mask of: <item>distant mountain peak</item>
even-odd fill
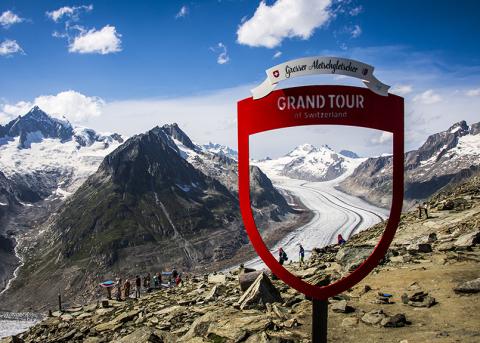
[[[4,126],[0,126],[0,138],[5,137],[13,138],[19,136],[18,148],[23,149],[27,149],[31,147],[31,143],[40,143],[44,138],[58,139],[63,143],[74,139],[81,147],[89,146],[95,142],[103,142],[107,148],[114,140],[120,143],[124,142],[122,138],[119,134],[98,134],[95,130],[81,127],[73,127],[69,121],[64,117],[61,119],[50,115],[44,111],[38,106],[34,106],[25,114],[11,121]]]
[[[318,151],[318,149],[314,146],[313,145],[308,143],[305,143],[298,146],[287,154],[288,156],[292,156],[303,155]]]
[[[352,158],[356,159],[354,158],[360,158],[360,156],[354,152],[349,150],[342,150],[338,153],[346,157]]]
[[[235,150],[225,145],[209,142],[208,144],[204,144],[203,147],[206,150],[213,153],[231,158],[238,160],[238,152]]]
[[[468,133],[469,129],[469,127],[464,119],[461,121],[456,123],[451,126],[447,131],[449,133],[454,133],[458,131],[460,131],[463,133]]]
[[[161,129],[168,135],[172,138],[182,143],[186,147],[195,151],[199,151],[200,150],[198,146],[194,144],[185,132],[181,129],[180,128],[177,123],[172,123],[174,124],[165,124]]]
[[[70,123],[67,118],[63,117],[62,119],[54,117],[48,114],[44,111],[38,106],[33,106],[31,110],[24,115],[19,118],[20,122],[22,120],[31,119],[39,121],[44,121],[51,122],[67,127],[73,127]]]

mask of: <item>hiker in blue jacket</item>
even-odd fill
[[[303,247],[300,243],[299,245],[299,252],[300,260],[300,264],[303,264],[304,262],[304,260],[305,252]]]

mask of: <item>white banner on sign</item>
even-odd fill
[[[308,57],[289,61],[275,66],[266,70],[267,77],[263,83],[257,87],[251,90],[254,99],[259,99],[269,94],[276,86],[278,82],[295,77],[308,75],[321,74],[333,74],[349,76],[362,79],[364,83],[369,89],[378,94],[387,97],[390,86],[382,83],[373,75],[374,67],[364,63],[350,59],[333,57]]]

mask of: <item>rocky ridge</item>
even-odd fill
[[[404,196],[406,208],[416,201],[426,199],[450,183],[457,183],[467,179],[480,170],[480,123],[474,123],[469,126],[464,120],[454,124],[447,130],[429,136],[423,145],[416,150],[405,152],[405,192]],[[389,208],[391,203],[392,175],[392,155],[369,158],[356,168],[353,174],[340,183],[339,188],[344,192],[358,196],[377,205]]]
[[[432,197],[429,218],[419,219],[416,211],[404,214],[392,245],[381,264],[365,279],[350,290],[329,300],[329,340],[349,343],[378,341],[395,342],[477,342],[480,335],[478,328],[480,299],[479,265],[480,261],[480,177],[473,177],[467,183]],[[200,276],[189,275],[182,286],[154,291],[137,300],[100,302],[53,312],[51,316],[24,333],[1,342],[112,342],[310,342],[311,301],[270,275],[245,269],[240,269],[231,273]],[[382,233],[384,222],[354,236],[343,246],[334,245],[314,250],[304,265],[291,261],[285,267],[308,282],[323,285],[337,280],[360,264],[372,250]]]

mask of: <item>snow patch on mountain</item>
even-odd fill
[[[8,178],[12,178],[17,175],[39,174],[52,175],[60,175],[59,182],[65,181],[69,180],[65,191],[72,192],[90,175],[94,173],[105,156],[121,144],[116,142],[107,146],[102,142],[95,142],[87,147],[79,148],[77,142],[73,140],[62,143],[57,139],[46,138],[39,142],[33,142],[28,149],[19,149],[18,146],[20,138],[17,137],[7,144],[0,146],[0,168]]]
[[[213,153],[226,156],[235,160],[238,160],[238,152],[234,150],[227,146],[210,142],[208,144],[204,144],[202,147],[203,149]]]

